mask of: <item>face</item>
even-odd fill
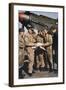
[[[56,29],[54,29],[53,32],[54,34],[56,31]]]
[[[20,35],[23,36],[24,34],[24,32],[20,32]]]
[[[42,35],[45,36],[47,34],[47,30],[45,29],[42,31]]]
[[[42,31],[39,31],[38,34],[42,35]]]
[[[48,31],[45,29],[44,32],[46,35]]]
[[[32,34],[32,32],[31,28],[27,31],[31,34]]]

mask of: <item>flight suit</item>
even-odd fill
[[[28,72],[28,73],[32,73],[33,69],[34,59],[34,51],[33,47],[35,40],[32,34],[27,33],[25,37],[26,48],[28,55],[29,59]]]
[[[36,55],[36,60],[37,66],[36,66],[38,70],[41,65],[41,68],[44,68],[45,64],[44,63],[44,57],[43,59],[44,51],[39,47],[41,46],[37,47],[36,52],[37,52]],[[38,34],[36,39],[38,43],[43,43],[44,42],[43,37],[42,37],[39,35]]]

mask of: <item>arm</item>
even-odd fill
[[[51,35],[48,36],[48,40],[44,45],[44,47],[48,47],[48,46],[52,45],[53,42],[52,37]]]
[[[19,38],[19,46],[20,48],[24,48],[25,46],[24,39],[20,37]]]

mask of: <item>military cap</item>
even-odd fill
[[[19,31],[20,32],[24,32],[24,29],[20,28]]]
[[[27,27],[27,29],[33,28],[34,27],[30,24],[28,24]]]

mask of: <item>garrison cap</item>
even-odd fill
[[[28,24],[27,27],[27,29],[33,28],[34,27],[30,24]]]
[[[20,28],[19,31],[20,32],[24,32],[24,29]]]

